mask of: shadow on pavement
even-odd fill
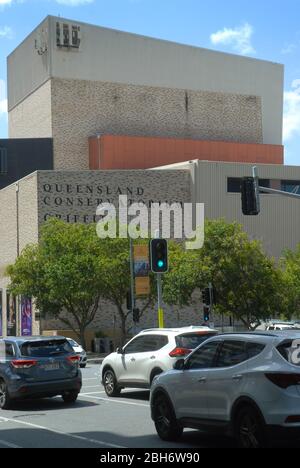
[[[186,431],[181,439],[176,443],[169,443],[161,441],[156,435],[152,434],[131,437],[108,432],[97,431],[87,432],[76,432],[69,434],[59,434],[46,429],[45,430],[30,428],[6,428],[1,424],[0,435],[0,448],[14,444],[19,447],[46,448],[98,448],[103,450],[103,453],[110,450],[111,444],[126,448],[138,448],[145,449],[149,448],[158,449],[167,449],[171,448],[184,449],[188,450],[192,448],[200,449],[223,448],[238,448],[233,440],[228,438],[210,435],[208,436],[196,431]],[[300,442],[294,442],[290,441],[285,443],[276,444],[276,448],[300,448]],[[122,453],[122,447],[119,452]]]
[[[71,404],[66,404],[59,396],[54,398],[49,398],[34,400],[25,400],[14,402],[13,401],[12,406],[9,411],[32,411],[30,412],[43,411],[60,410],[64,409],[67,410],[77,409],[95,406],[98,406],[96,402],[87,401],[78,399],[77,403]],[[0,412],[0,416],[5,416],[5,411]]]

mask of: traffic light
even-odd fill
[[[139,323],[140,319],[140,310],[136,308],[134,309],[133,310],[133,322],[135,323]]]
[[[164,273],[168,272],[168,243],[166,239],[153,239],[150,243],[150,257],[151,269],[153,273]]]
[[[260,204],[259,185],[258,178],[252,177],[244,177],[242,180],[241,190],[242,200],[242,211],[245,216],[257,216],[260,212]]]
[[[202,292],[202,301],[206,306],[210,306],[211,304],[211,297],[210,288],[205,288]]]
[[[204,317],[204,322],[206,323],[210,321],[210,307],[208,306],[204,306],[204,310],[203,312],[204,314],[203,319]]]

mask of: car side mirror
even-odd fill
[[[180,360],[176,361],[173,367],[174,370],[178,370],[179,371],[184,369],[185,364],[185,360],[183,359],[178,359]]]
[[[116,350],[117,354],[121,354],[121,355],[125,354],[124,351],[125,350],[121,347],[118,347]]]

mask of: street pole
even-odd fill
[[[212,321],[213,315],[213,299],[214,301],[213,294],[213,286],[211,282],[209,284],[210,300],[210,322]]]
[[[159,328],[164,328],[164,313],[163,309],[162,292],[162,274],[158,273],[157,274],[157,288],[158,308],[158,324]],[[159,229],[155,231],[155,238],[158,239],[160,238],[160,229]]]
[[[132,321],[133,319],[134,311],[136,303],[135,298],[135,287],[134,283],[135,279],[134,274],[134,258],[133,245],[133,241],[131,237],[130,240],[130,265],[131,285],[131,307]],[[136,324],[133,320],[133,327],[134,335],[136,335]]]
[[[164,314],[162,300],[162,275],[158,273],[157,276],[157,286],[158,306],[158,318],[159,328],[164,328]]]

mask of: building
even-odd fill
[[[55,216],[70,222],[90,223],[96,221],[96,206],[103,201],[115,202],[119,194],[128,195],[129,202],[142,201],[149,205],[153,202],[205,202],[206,217],[241,221],[251,237],[260,239],[268,253],[278,258],[284,248],[295,248],[299,240],[299,203],[294,200],[263,194],[261,216],[246,219],[242,214],[239,188],[241,176],[251,175],[252,164],[258,165],[262,185],[300,194],[300,167],[284,167],[284,149],[282,144],[283,88],[283,65],[226,54],[117,31],[50,16],[45,19],[19,46],[8,58],[8,101],[10,138],[48,138],[53,140],[53,160],[51,170],[38,170],[0,191],[0,307],[2,311],[2,333],[22,333],[21,312],[27,303],[25,298],[14,299],[9,293],[5,270],[28,243],[38,242],[41,225],[47,218]],[[202,319],[198,303],[185,311],[166,311],[166,326],[200,323]],[[119,324],[111,306],[107,306],[105,317],[96,320],[94,327],[108,329]],[[37,334],[40,329],[40,317],[33,312],[32,330]],[[153,312],[144,321],[141,326],[155,326],[157,317]],[[44,326],[53,329],[60,324],[49,322]]]
[[[49,170],[53,169],[53,150],[52,139],[48,138],[22,138],[18,139],[0,139],[0,190],[5,187],[15,182],[29,174],[37,170]]]
[[[21,138],[52,137],[54,144],[54,169],[85,170],[89,168],[89,137],[100,135],[156,137],[282,146],[283,86],[283,65],[197,48],[49,16],[26,38],[8,58],[8,92],[9,138]],[[197,152],[189,155],[188,159],[202,159],[201,154]],[[176,160],[161,161],[162,165],[180,161]],[[181,161],[187,160],[186,154],[182,154]],[[206,150],[202,148],[204,160]]]

